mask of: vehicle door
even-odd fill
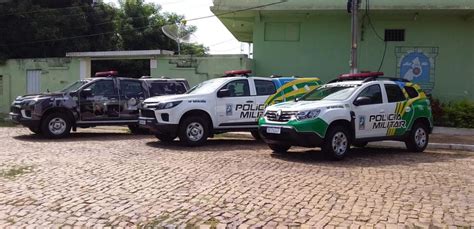
[[[115,79],[111,78],[112,79],[102,79],[94,81],[89,85],[82,89],[79,94],[80,120],[83,121],[98,121],[117,120],[119,117],[119,99],[118,90],[116,86]]]
[[[268,98],[270,96],[276,93],[276,87],[273,81],[269,80],[257,79],[253,79],[254,85],[254,87],[256,91],[255,96],[256,94],[255,101],[255,106],[258,112],[258,118],[262,115],[265,108],[265,102]]]
[[[222,128],[231,127],[237,127],[256,126],[256,122],[257,114],[255,106],[255,96],[252,96],[250,92],[250,85],[248,79],[237,79],[228,83],[219,89],[217,94],[216,111],[218,123],[218,126]]]
[[[384,106],[382,90],[379,82],[374,82],[376,83],[365,86],[355,98],[353,104],[353,111],[355,115],[355,131],[356,139],[378,137],[385,136],[387,129],[385,125],[385,121],[387,112]],[[363,103],[359,104],[355,101],[362,101]]]
[[[119,82],[120,107],[120,120],[138,120],[139,112],[140,107],[146,96],[145,95],[144,83],[142,81],[131,79],[120,79]]]
[[[387,118],[387,126],[388,124],[386,135],[389,136],[396,136],[404,134],[407,128],[408,122],[413,118],[414,112],[412,108],[407,103],[407,98],[398,84],[394,83],[385,83],[384,88],[386,92],[387,97],[387,101],[386,105],[384,105],[388,115]]]

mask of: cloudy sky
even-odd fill
[[[248,54],[248,44],[238,42],[233,36],[216,17],[189,22],[189,24],[198,26],[198,30],[192,38],[192,40],[201,43],[210,48],[210,54],[239,54],[241,53]],[[183,15],[188,19],[205,16],[213,15],[209,8],[212,4],[212,0],[146,0],[146,2],[151,2],[159,4],[162,6],[162,10],[166,12],[174,12]],[[116,0],[103,0],[104,2],[109,3],[118,4]]]

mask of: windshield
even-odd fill
[[[186,92],[186,87],[184,83],[178,82],[154,82],[156,83],[151,83],[150,88],[150,93],[152,97],[155,96],[167,95],[182,94]]]
[[[202,94],[209,93],[215,91],[218,87],[222,85],[223,81],[225,81],[225,79],[221,78],[216,78],[218,79],[213,79],[206,81],[203,82],[195,86],[189,90],[186,94]]]
[[[66,92],[64,93],[71,92],[75,91],[85,84],[89,82],[87,81],[78,81],[71,84],[59,92]]]
[[[347,99],[355,90],[358,86],[359,85],[336,85],[332,86],[326,86],[320,87],[307,94],[299,100],[308,101],[328,100],[332,100],[339,101]]]

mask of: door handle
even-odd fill
[[[385,113],[385,110],[383,109],[379,111],[381,112],[379,113]]]
[[[249,100],[247,101],[245,102],[247,103],[253,103],[254,101]]]

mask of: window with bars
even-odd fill
[[[405,41],[405,30],[403,29],[386,29],[385,32],[385,41],[389,42],[392,41],[396,41],[400,42],[401,41]]]

